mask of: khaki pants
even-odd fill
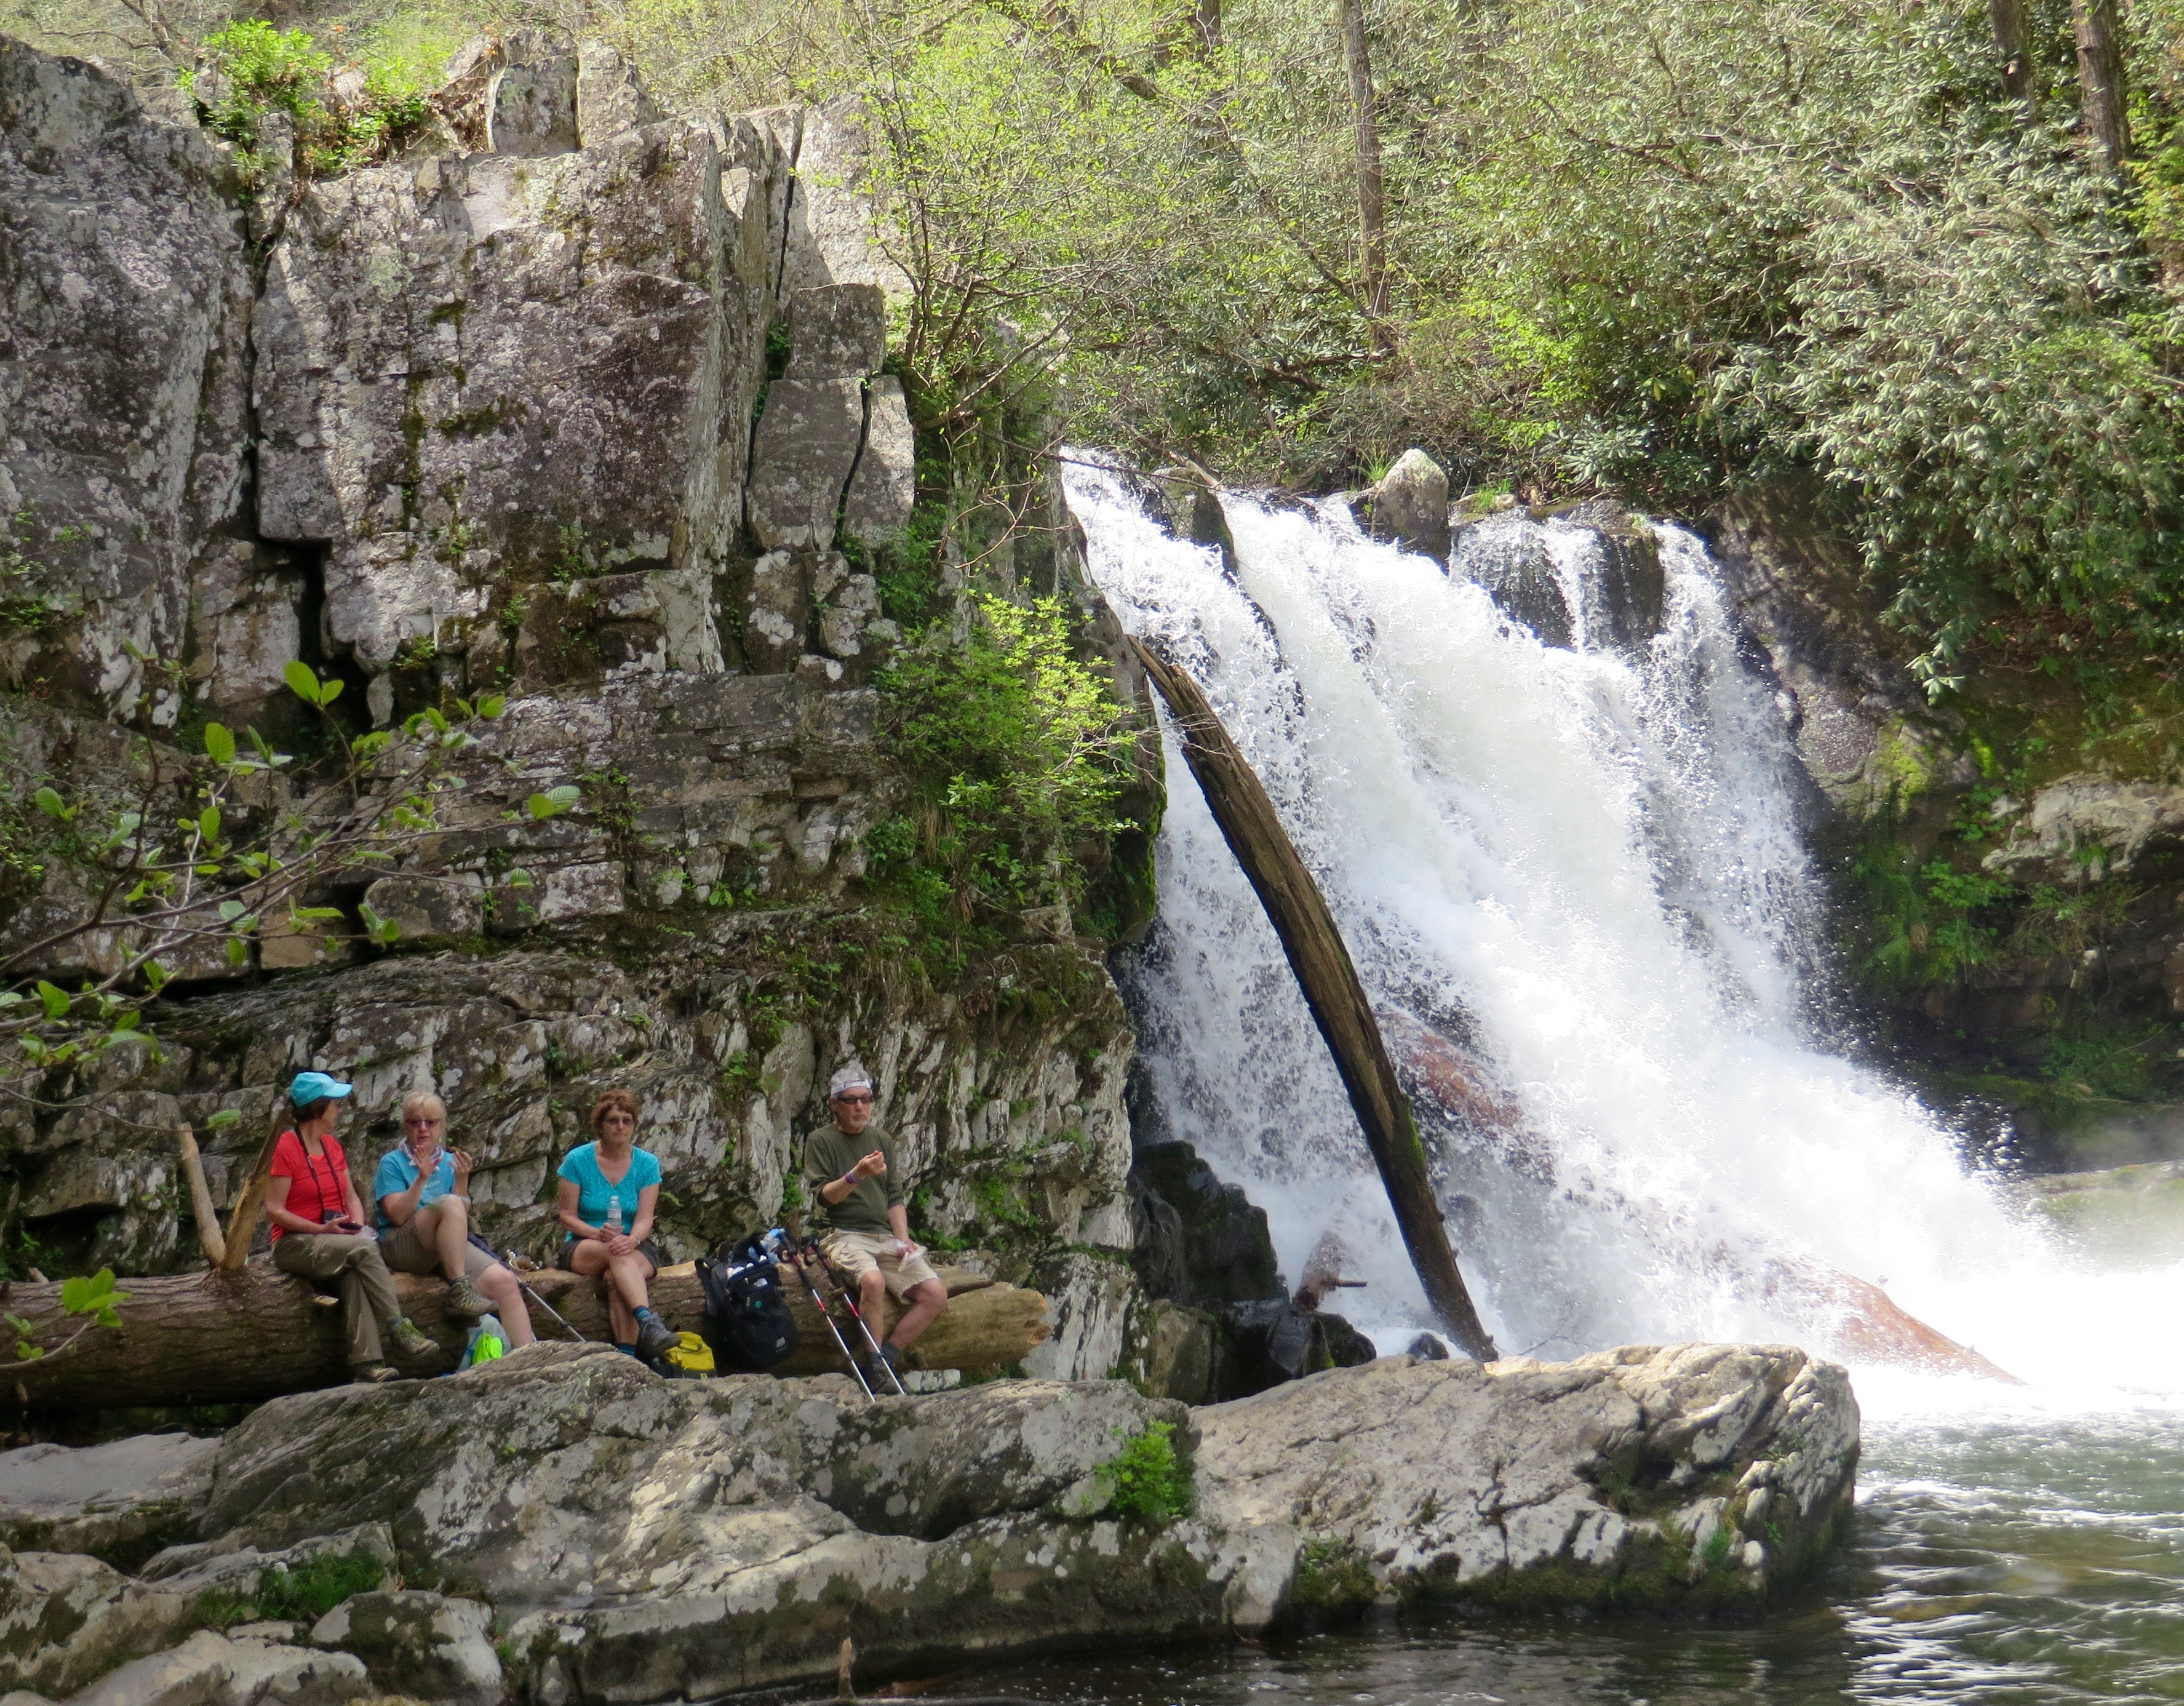
[[[379,1239],[382,1258],[388,1268],[394,1272],[433,1276],[442,1274],[437,1245],[419,1235],[415,1215],[410,1221],[387,1229]],[[466,1243],[464,1274],[473,1280],[494,1264],[495,1259],[473,1245]]]
[[[287,1233],[276,1240],[273,1249],[274,1263],[283,1272],[311,1280],[336,1281],[342,1301],[348,1360],[353,1369],[384,1360],[378,1326],[399,1317],[399,1304],[376,1238],[370,1233]]]
[[[905,1263],[897,1257],[893,1234],[879,1235],[851,1230],[835,1230],[822,1236],[822,1252],[841,1273],[848,1284],[855,1289],[865,1272],[878,1268],[891,1296],[900,1302],[916,1285],[939,1278],[922,1253]]]

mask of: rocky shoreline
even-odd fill
[[[541,1345],[456,1378],[331,1390],[273,1401],[217,1441],[159,1435],[76,1450],[39,1445],[0,1455],[0,1688],[8,1706],[349,1702],[388,1695],[471,1706],[638,1706],[833,1675],[844,1638],[855,1642],[861,1680],[1058,1647],[1280,1632],[1359,1614],[1380,1603],[1476,1609],[1758,1614],[1794,1586],[1839,1535],[1852,1497],[1859,1423],[1845,1372],[1788,1346],[1630,1346],[1559,1364],[1384,1358],[1195,1410],[1112,1381],[1006,1380],[911,1398],[866,1402],[844,1377],[667,1381],[601,1347]]]

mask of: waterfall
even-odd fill
[[[1714,566],[1695,535],[1658,527],[1658,579],[1630,573],[1596,527],[1503,515],[1464,532],[1448,566],[1363,538],[1343,506],[1223,499],[1236,558],[1169,537],[1117,474],[1080,464],[1067,483],[1095,577],[1124,624],[1192,672],[1254,766],[1323,889],[1399,1052],[1431,1034],[1479,1088],[1479,1107],[1422,1118],[1440,1196],[1468,1276],[1503,1351],[1551,1357],[1659,1338],[1786,1339],[1829,1349],[1828,1323],[1769,1293],[1774,1263],[1822,1263],[1886,1287],[1905,1307],[2036,1382],[2082,1370],[2088,1342],[2132,1343],[2118,1276],[2083,1273],[1964,1161],[1950,1134],[1909,1090],[1842,1052],[1830,1023],[1821,884],[1802,834],[1800,780],[1783,704],[1742,659]],[[1270,928],[1170,740],[1156,928],[1123,969],[1156,1117],[1268,1211],[1284,1270],[1294,1282],[1316,1240],[1334,1232],[1367,1285],[1340,1307],[1392,1350],[1427,1319],[1351,1112]],[[2184,1268],[2159,1285],[2173,1307]]]

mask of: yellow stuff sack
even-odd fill
[[[665,1361],[688,1374],[711,1374],[716,1372],[716,1363],[710,1347],[698,1333],[684,1331],[677,1333],[677,1345],[665,1354]]]

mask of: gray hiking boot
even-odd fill
[[[679,1344],[679,1336],[649,1308],[639,1314],[637,1353],[640,1358],[649,1362],[658,1361]]]
[[[473,1319],[493,1312],[494,1306],[465,1275],[450,1282],[446,1288],[444,1307],[448,1313]]]
[[[442,1348],[404,1317],[398,1317],[382,1325],[382,1335],[396,1355],[414,1360],[437,1359],[443,1356]]]

